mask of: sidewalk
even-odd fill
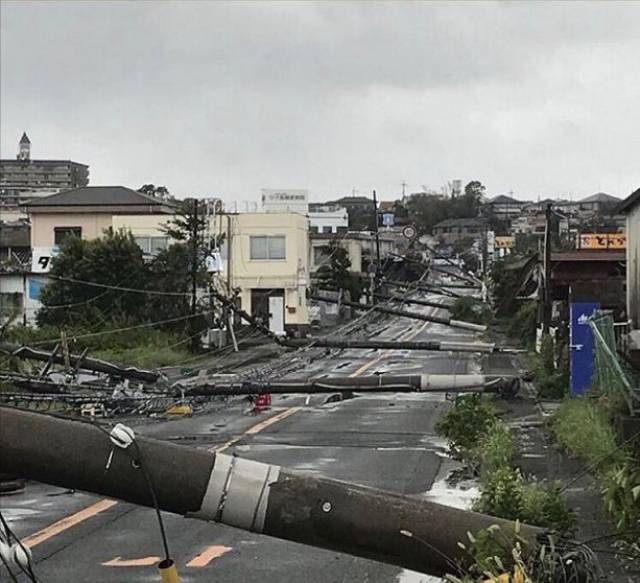
[[[559,401],[537,401],[534,388],[530,383],[525,383],[525,387],[520,396],[513,399],[496,401],[496,405],[504,414],[503,419],[513,430],[518,442],[518,454],[514,463],[529,480],[540,480],[557,481],[565,484],[567,500],[577,515],[577,530],[574,540],[587,541],[614,532],[614,527],[605,514],[598,484],[592,476],[584,473],[585,464],[583,460],[569,456],[554,442],[549,430],[548,422],[559,405]],[[610,545],[610,541],[604,540],[594,544],[592,548],[596,553],[607,581],[614,583],[640,583],[640,573],[630,574],[614,556],[615,549]]]

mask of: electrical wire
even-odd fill
[[[8,541],[10,544],[12,537],[24,553],[26,557],[30,558],[31,556],[29,549],[27,548],[12,530],[1,511],[0,512],[0,523],[7,535]],[[19,564],[17,565],[23,573],[34,583],[38,583],[38,579],[33,571],[31,564],[31,560],[29,558],[26,569]]]
[[[73,339],[78,339],[94,337],[132,330],[155,326],[173,322],[186,320],[192,318],[203,315],[208,312],[198,312],[198,313],[152,322],[140,324],[114,329],[96,332],[81,334],[72,336]],[[51,339],[29,343],[33,346],[52,343],[58,340],[57,338],[55,339]]]
[[[190,292],[171,292],[159,290],[146,290],[138,288],[131,288],[106,284],[103,284],[95,282],[90,282],[73,278],[68,278],[60,276],[46,275],[45,278],[66,281],[72,283],[112,290],[153,295],[171,296],[175,297],[178,296],[182,297],[190,295]]]

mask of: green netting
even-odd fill
[[[593,382],[593,386],[609,396],[615,402],[623,400],[632,415],[640,414],[640,390],[632,377],[626,372],[617,355],[613,316],[606,314],[598,314],[589,321],[594,335],[595,347],[595,362]]]

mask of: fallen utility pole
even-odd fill
[[[337,376],[308,379],[277,380],[272,382],[260,381],[243,381],[235,382],[224,379],[219,383],[213,382],[194,385],[187,388],[179,387],[188,396],[254,395],[266,393],[275,394],[305,394],[328,393],[339,391],[354,391],[369,393],[427,392],[433,393],[446,392],[513,392],[520,378],[515,376],[479,375],[473,374],[451,375],[444,374],[400,375],[385,374],[362,377]]]
[[[518,353],[518,349],[499,347],[494,343],[439,341],[394,341],[359,339],[330,338],[322,338],[292,339],[287,341],[286,345],[292,347],[303,347],[309,345],[320,347],[344,349],[381,349],[414,350],[467,352],[484,353],[507,353],[514,354]]]
[[[469,322],[459,321],[446,316],[429,315],[390,307],[380,304],[370,305],[372,304],[361,304],[354,302],[349,302],[342,300],[340,304],[361,310],[374,310],[383,313],[425,321],[437,323],[468,330],[479,332],[483,332],[487,330],[486,326]],[[332,303],[338,303],[338,299],[333,299],[312,295],[311,294],[310,299]]]
[[[462,281],[467,282],[467,285],[459,285],[455,287],[460,287],[474,289],[481,289],[481,283],[474,279],[472,279],[466,276],[451,272],[441,267],[435,266],[431,266],[430,269],[435,272],[444,274],[458,280]],[[455,285],[456,284],[442,284],[448,286]]]
[[[261,322],[244,310],[238,307],[234,302],[224,295],[211,288],[210,292],[212,296],[219,300],[223,305],[239,315],[244,320],[255,327],[259,331],[269,338],[273,340],[278,344],[282,345],[284,341],[282,337],[277,335]]]
[[[424,284],[419,284],[417,285],[411,282],[406,282],[390,280],[384,280],[382,285],[388,285],[394,287],[398,287],[410,289],[414,291],[423,291],[429,293],[456,298],[464,297],[462,295],[447,289],[441,288],[434,285]]]
[[[332,479],[307,474],[242,458],[135,436],[136,447],[125,450],[113,446],[107,431],[90,424],[0,406],[0,471],[53,485],[90,492],[149,507],[155,506],[148,483],[152,483],[159,509],[193,518],[217,522],[244,530],[388,563],[437,576],[456,572],[474,560],[458,543],[467,541],[467,535],[497,524],[507,539],[518,537],[525,542],[525,552],[537,553],[547,534],[542,529],[472,512],[444,506],[418,497],[405,496]]]
[[[390,295],[382,294],[379,293],[375,295],[378,298],[385,301],[395,301],[407,304],[411,304],[432,307],[445,310],[450,310],[451,306],[447,304],[443,304],[436,301],[419,298],[407,298],[401,295],[394,294]]]
[[[82,369],[107,374],[113,376],[132,379],[147,382],[154,383],[160,378],[160,374],[156,372],[135,367],[122,367],[103,360],[88,358],[84,355],[68,355],[68,362],[78,369]],[[2,343],[0,346],[0,353],[13,357],[47,362],[49,366],[53,363],[66,365],[67,357],[58,353],[56,350],[52,352],[34,349],[30,347]]]

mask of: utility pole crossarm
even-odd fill
[[[470,555],[458,545],[467,535],[497,524],[505,536],[513,536],[517,527],[510,521],[444,506],[418,497],[404,496],[345,482],[304,474],[281,467],[137,436],[135,450],[114,450],[106,431],[91,424],[0,406],[0,471],[54,485],[86,491],[149,507],[153,506],[152,496],[140,464],[144,464],[161,510],[223,524],[266,535],[385,562],[437,576],[454,571],[456,562],[465,567],[470,561]],[[530,551],[535,552],[543,530],[520,524],[518,537],[527,542]],[[113,456],[109,469],[105,471],[105,463],[111,452]]]

